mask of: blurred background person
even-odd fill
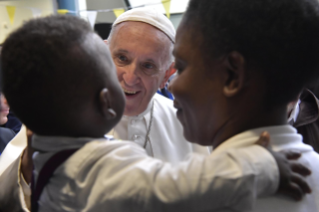
[[[0,131],[0,155],[4,149],[9,141],[14,137],[16,133],[11,129],[10,128],[2,127],[4,125],[8,122],[8,117],[9,111],[10,109],[6,99],[5,98],[3,94],[1,94],[1,98],[0,105],[1,103],[0,112],[0,126],[1,124]]]

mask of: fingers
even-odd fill
[[[303,176],[307,176],[311,174],[311,170],[308,169],[308,168],[301,164],[296,162],[290,162],[290,166],[293,172],[294,172]]]
[[[300,201],[302,198],[303,197],[303,193],[301,189],[297,184],[293,183],[289,183],[285,189],[279,192],[280,193],[284,195],[292,198],[297,201]]]
[[[285,155],[287,159],[291,160],[295,160],[301,157],[301,153],[297,151],[293,150],[284,150],[286,151],[281,151],[281,153]]]
[[[303,191],[302,192],[302,194],[311,193],[311,189],[308,184],[304,179],[304,178],[297,174],[293,174],[291,178],[291,182],[300,188],[299,190]]]
[[[29,137],[33,135],[33,132],[29,129],[27,127],[27,136]]]
[[[297,201],[300,201],[306,193],[311,193],[311,190],[306,181],[302,177],[297,174],[293,174],[291,177],[290,182],[289,182],[278,192],[282,194],[290,197]]]
[[[29,129],[27,127],[26,132],[27,138],[27,142],[28,146],[31,146],[31,143],[33,132]]]
[[[266,131],[262,133],[259,138],[255,144],[262,146],[266,148],[268,147],[270,141],[270,137],[268,131],[267,133]]]

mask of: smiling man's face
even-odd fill
[[[126,97],[126,105],[124,115],[131,116],[135,116],[145,111],[151,99],[159,87],[163,87],[167,81],[169,77],[173,73],[170,67],[172,63],[171,58],[171,48],[172,44],[170,40],[163,32],[148,24],[140,22],[125,22],[116,26],[109,41],[109,45],[113,60],[117,69],[117,75]]]

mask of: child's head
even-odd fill
[[[29,21],[9,36],[4,43],[1,57],[3,77],[3,90],[11,108],[26,126],[36,133],[43,135],[74,136],[84,136],[97,137],[102,136],[118,122],[122,115],[125,104],[124,96],[117,79],[115,67],[110,56],[109,50],[100,38],[96,35],[85,21],[72,16],[50,16]]]

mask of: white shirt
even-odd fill
[[[134,141],[133,142],[146,149],[147,154],[155,158],[161,159],[166,162],[175,163],[182,161],[189,154],[193,152],[208,155],[210,151],[207,147],[202,146],[188,142],[183,135],[183,130],[182,126],[176,117],[176,110],[173,106],[173,101],[156,93],[144,112],[137,116],[132,117],[128,116],[123,116],[121,120],[114,129],[107,133],[117,139]],[[147,134],[148,129],[151,124],[150,132],[146,143],[144,138]],[[153,118],[152,115],[152,109],[153,111]]]
[[[302,157],[298,160],[304,165],[312,170],[312,174],[306,178],[308,183],[312,189],[312,193],[305,196],[302,201],[297,202],[287,197],[276,195],[269,197],[265,197],[257,200],[254,210],[250,211],[259,212],[319,212],[319,155],[315,152],[314,152],[312,147],[302,142],[302,136],[297,133],[296,129],[288,125],[284,126],[279,126],[260,128],[244,132],[232,137],[223,143],[213,151],[213,154],[221,154],[233,150],[249,146],[255,142],[263,131],[269,132],[270,136],[272,149],[275,151],[290,150],[296,150],[302,152]],[[231,210],[223,209],[222,211],[233,211]]]
[[[173,211],[200,211],[211,210],[226,207],[238,210],[250,209],[256,197],[276,192],[278,184],[278,171],[276,163],[268,151],[257,145],[241,148],[207,156],[199,154],[194,154],[186,161],[174,166],[157,159],[148,156],[145,150],[132,142],[120,141],[92,140],[88,138],[74,138],[34,136],[32,144],[34,148],[44,153],[36,152],[33,156],[35,171],[35,179],[37,179],[37,174],[44,164],[52,155],[61,150],[73,148],[81,148],[75,153],[58,168],[43,191],[39,201],[39,211],[45,212],[56,211],[92,211],[96,212],[103,211],[128,211],[132,212],[137,211],[164,211],[168,212]]]

